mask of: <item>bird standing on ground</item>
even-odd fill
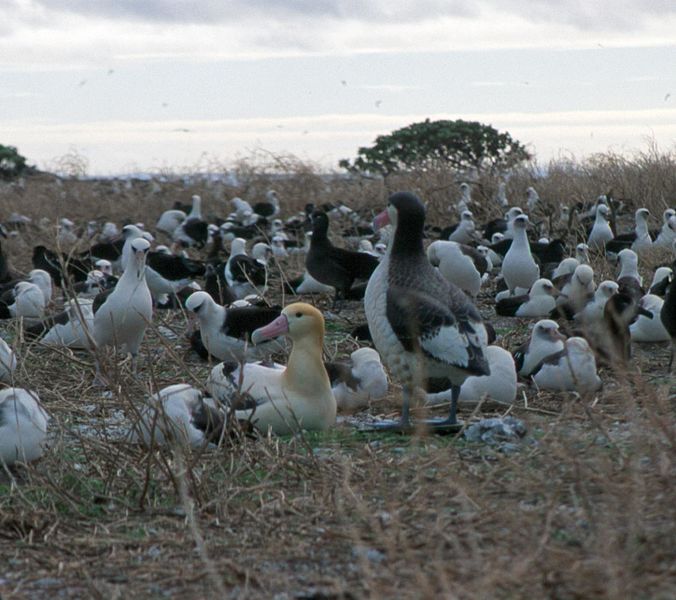
[[[423,247],[425,210],[421,200],[411,193],[402,192],[390,195],[386,210],[378,215],[373,223],[377,229],[391,222],[394,230],[387,252],[369,281],[364,301],[366,315],[374,344],[394,376],[403,382],[402,417],[397,423],[381,423],[377,427],[383,429],[410,430],[409,406],[417,388],[424,388],[427,378],[447,378],[451,383],[452,395],[449,417],[445,420],[428,422],[429,426],[443,428],[456,425],[456,407],[461,385],[470,375],[487,375],[490,371],[485,355],[487,336],[480,314],[464,293],[448,282],[429,263]]]
[[[377,258],[365,253],[352,251],[337,247],[332,244],[328,237],[329,220],[325,213],[317,211],[312,216],[313,230],[310,243],[310,248],[306,257],[306,267],[311,276],[321,283],[335,288],[334,306],[349,296],[350,289],[355,281],[369,279],[379,263]]]
[[[527,292],[539,277],[539,268],[532,255],[526,232],[529,218],[525,215],[520,215],[514,218],[514,237],[511,245],[502,262],[502,275],[512,296],[519,287]]]
[[[116,286],[111,292],[103,292],[94,302],[94,339],[98,347],[107,346],[124,347],[132,356],[134,369],[138,351],[146,330],[152,318],[152,298],[145,277],[145,269],[146,255],[150,247],[149,242],[141,237],[130,241],[130,257]]]

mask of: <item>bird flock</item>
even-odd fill
[[[552,211],[532,186],[524,191],[524,208],[509,203],[504,182],[491,202],[504,216],[485,223],[475,223],[471,185],[462,182],[457,201],[450,198],[443,214],[455,224],[430,222],[423,199],[410,192],[392,193],[381,210],[310,204],[297,214],[282,215],[282,199],[271,189],[255,204],[235,196],[229,215],[205,216],[199,195],[160,214],[155,225],[59,221],[54,246],[34,246],[30,273],[18,273],[0,246],[0,319],[18,321],[24,338],[36,341],[40,352],[61,346],[93,355],[94,384],[104,390],[110,385],[104,362],[129,354],[130,375],[137,378],[145,335],[160,310],[185,315],[185,337],[198,357],[215,365],[201,388],[179,381],[147,397],[129,434],[137,443],[162,445],[177,441],[193,446],[217,443],[235,420],[261,433],[282,435],[304,430],[326,430],[336,423],[337,413],[363,411],[388,395],[390,378],[401,384],[401,415],[395,419],[368,418],[368,428],[376,431],[459,430],[458,408],[488,399],[505,404],[514,402],[519,386],[589,396],[602,389],[605,373],[617,375],[632,370],[632,344],[670,342],[670,362],[663,367],[671,371],[676,343],[676,285],[673,272],[676,249],[676,210],[665,208],[660,229],[650,230],[650,211],[637,207],[633,230],[617,234],[617,218],[627,209],[607,196]],[[0,462],[8,466],[38,459],[47,448],[49,417],[37,392],[13,386],[20,358],[7,341],[0,338]],[[325,361],[325,322],[345,310],[362,308],[366,320],[352,330],[354,350],[346,361]],[[496,321],[503,333],[512,318],[531,324],[529,341],[510,351],[497,344]],[[0,231],[2,236],[23,236],[32,220],[14,212]],[[419,404],[449,406],[445,418],[415,419],[412,408]],[[660,254],[664,258],[646,285],[638,269],[642,259]],[[292,254],[303,259],[302,275],[289,279],[283,266]],[[331,297],[331,308],[322,313],[317,306],[320,295]],[[616,274],[603,280],[592,265]],[[279,290],[294,301],[276,305]]]

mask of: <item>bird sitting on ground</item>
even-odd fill
[[[251,340],[256,343],[286,335],[291,338],[293,345],[286,367],[278,364],[268,365],[261,363],[223,363],[213,368],[206,386],[213,397],[234,409],[238,419],[249,419],[260,432],[271,431],[279,436],[301,430],[324,430],[334,425],[336,417],[336,401],[331,389],[331,384],[321,356],[324,336],[324,318],[318,310],[306,303],[295,303],[287,306],[273,322],[255,331]]]

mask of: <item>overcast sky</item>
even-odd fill
[[[256,148],[289,152],[334,168],[339,158],[354,157],[358,146],[371,144],[375,136],[424,118],[472,119],[492,124],[527,144],[542,162],[560,154],[580,156],[609,149],[629,152],[653,137],[663,150],[674,148],[676,137],[676,0],[375,0],[232,0],[0,0],[0,143],[14,145],[36,165],[47,167],[73,147],[88,159],[90,173],[105,174],[165,168],[184,169],[213,159],[225,162]]]

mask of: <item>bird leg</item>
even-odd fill
[[[409,433],[413,430],[414,426],[410,419],[410,404],[413,388],[408,385],[404,385],[402,393],[402,414],[400,420],[384,420],[373,423],[367,430],[376,431],[386,431],[398,433]]]
[[[462,424],[458,422],[456,417],[458,400],[460,393],[460,386],[451,386],[451,399],[449,415],[446,419],[433,419],[425,420],[425,423],[430,430],[448,433],[453,433],[458,431],[462,428]]]

